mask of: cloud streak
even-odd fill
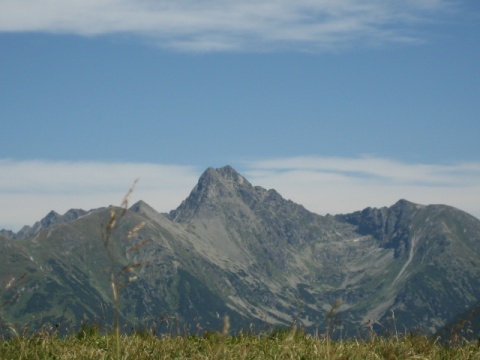
[[[421,204],[441,203],[452,205],[480,218],[480,163],[459,163],[450,165],[405,163],[389,159],[370,157],[351,158],[331,157],[291,157],[242,163],[237,168],[252,184],[275,189],[286,198],[303,205],[308,209],[320,214],[335,214],[352,212],[369,206],[376,207],[389,206],[402,198]],[[0,228],[18,230],[24,225],[31,225],[45,216],[52,209],[62,214],[71,208],[89,209],[120,204],[126,192],[136,178],[140,179],[131,200],[132,204],[139,200],[144,200],[160,212],[167,212],[177,207],[188,195],[204,169],[188,166],[133,163],[70,162],[0,160]]]
[[[50,210],[54,210],[62,214],[72,208],[81,208],[87,210],[94,208],[120,204],[124,196],[135,180],[140,179],[131,198],[132,203],[141,199],[146,201],[159,211],[166,212],[177,207],[183,199],[187,197],[197,180],[201,171],[193,167],[185,166],[133,163],[71,162],[30,161],[0,160],[0,227],[17,230],[24,225],[31,225],[45,216]]]
[[[259,1],[245,0],[209,0],[200,2],[188,0],[167,1],[163,0],[99,0],[0,0],[0,32],[44,32],[88,36],[112,34],[133,34],[147,38],[160,46],[186,51],[251,51],[292,48],[313,51],[324,51],[358,43],[369,44],[418,41],[419,37],[412,30],[416,25],[431,22],[431,17],[451,11],[452,3],[444,0],[390,1],[366,0],[300,0],[296,1],[278,0],[263,0]]]
[[[422,204],[442,203],[457,207],[480,218],[480,163],[476,162],[451,164],[451,165],[407,163],[376,157],[344,158],[338,157],[293,157],[252,162],[244,164],[248,170],[244,173],[253,183],[274,188],[286,197],[302,204],[309,209],[320,214],[332,213],[333,214],[350,212],[368,207],[380,207],[390,205],[402,198]]]

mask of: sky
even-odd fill
[[[71,208],[90,209],[119,203],[133,182],[139,178],[131,202],[142,199],[162,213],[174,209],[187,197],[205,168],[232,165],[254,185],[276,189],[280,194],[319,214],[346,213],[370,207],[390,206],[401,198],[422,204],[449,204],[480,218],[480,2],[474,0],[315,0],[235,0],[177,1],[154,0],[0,0],[0,227],[16,231],[41,219],[52,209],[62,214]]]

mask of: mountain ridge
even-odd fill
[[[304,208],[303,206],[292,201],[284,199],[275,189],[271,189],[267,190],[259,186],[254,186],[245,178],[241,175],[230,165],[219,168],[208,167],[202,174],[188,197],[175,209],[169,211],[166,216],[172,220],[182,222],[177,219],[186,216],[182,214],[189,203],[198,203],[203,201],[202,195],[208,198],[212,196],[211,192],[206,195],[204,189],[209,187],[212,182],[223,183],[217,180],[222,177],[231,184],[230,193],[232,192],[232,188],[236,190],[234,184],[241,185],[245,184],[247,189],[253,189],[264,196],[267,194],[295,205]],[[22,229],[16,232],[6,229],[0,229],[0,233],[7,237],[26,237],[34,234],[43,229],[61,222],[68,222],[93,211],[98,211],[105,208],[97,208],[89,210],[77,209],[70,209],[62,215],[58,214],[55,210],[52,210],[40,220],[31,226],[25,224]],[[376,212],[377,214],[389,209],[393,210],[407,206],[419,208],[429,206],[437,206],[446,207],[458,210],[476,219],[476,217],[455,207],[442,204],[434,204],[424,205],[415,203],[405,199],[400,199],[389,207],[385,206],[378,208],[369,207],[346,214],[338,214],[330,215],[350,222],[354,221],[354,217],[363,216],[368,213]],[[149,211],[157,211],[143,200],[139,200],[129,208],[133,211],[139,211],[136,207],[144,206],[149,208]],[[216,195],[224,196],[228,194],[224,192]],[[321,216],[313,212],[307,211],[313,214]],[[363,228],[358,231],[366,231]]]
[[[398,328],[419,329],[434,333],[480,299],[480,220],[457,209],[442,205],[420,205],[401,199],[390,207],[370,208],[348,214],[320,216],[281,196],[278,192],[253,185],[230,166],[217,169],[209,168],[203,173],[187,198],[175,209],[166,214],[159,213],[141,199],[124,211],[115,237],[118,249],[118,266],[127,266],[131,262],[146,264],[135,272],[137,281],[125,287],[122,297],[122,318],[133,323],[136,318],[153,318],[161,313],[172,314],[191,326],[198,323],[202,328],[221,326],[221,319],[226,313],[241,327],[252,322],[280,326],[298,322],[310,330],[323,326],[330,307],[339,299],[342,325],[350,335],[366,330],[363,325],[368,320],[378,323],[389,323],[394,312]],[[27,292],[21,292],[8,315],[17,321],[25,321],[28,315],[40,313],[47,319],[53,318],[62,306],[68,308],[68,316],[79,322],[83,315],[98,316],[98,303],[111,310],[108,280],[103,269],[108,260],[102,245],[100,224],[107,224],[113,207],[87,211],[78,211],[64,214],[48,213],[39,232],[14,241],[8,235],[0,236],[2,281],[7,283],[15,270],[28,269]],[[140,224],[139,229],[131,239],[125,235]],[[126,251],[136,244],[146,244],[134,252]],[[85,294],[96,300],[93,304]]]

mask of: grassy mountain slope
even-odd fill
[[[137,280],[126,285],[121,292],[121,317],[133,323],[153,324],[160,329],[171,326],[173,317],[191,330],[220,328],[225,315],[229,315],[233,327],[246,329],[251,323],[281,325],[297,322],[308,328],[324,328],[327,315],[334,303],[341,298],[334,326],[348,336],[369,330],[369,322],[381,330],[393,323],[397,329],[418,329],[433,333],[480,299],[480,221],[462,211],[443,205],[422,206],[402,200],[388,208],[368,209],[350,214],[333,216],[319,216],[284,198],[274,190],[255,187],[229,166],[219,169],[207,169],[185,201],[169,214],[160,214],[142,201],[135,204],[119,219],[109,247],[105,248],[101,230],[109,221],[112,208],[55,217],[56,221],[44,221],[31,236],[15,240],[6,231],[0,237],[0,281],[10,287],[0,294],[6,303],[0,310],[3,318],[21,324],[49,320],[56,322],[63,316],[78,324],[84,317],[101,319],[109,323],[112,315],[111,270],[113,266],[121,281],[128,282],[135,276]],[[129,238],[128,233],[140,224],[141,228]]]

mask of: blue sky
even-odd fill
[[[135,178],[140,178],[133,200],[141,198],[162,212],[173,209],[186,197],[204,168],[232,165],[256,185],[277,189],[281,194],[320,214],[354,211],[367,206],[388,206],[402,197],[418,203],[448,203],[480,217],[480,3],[476,1],[419,0],[415,1],[247,1],[143,1],[109,0],[99,1],[55,0],[19,1],[0,0],[0,115],[1,123],[0,162],[0,227],[18,229],[24,224],[31,224],[53,209],[61,213],[73,207],[92,208],[118,202]]]

